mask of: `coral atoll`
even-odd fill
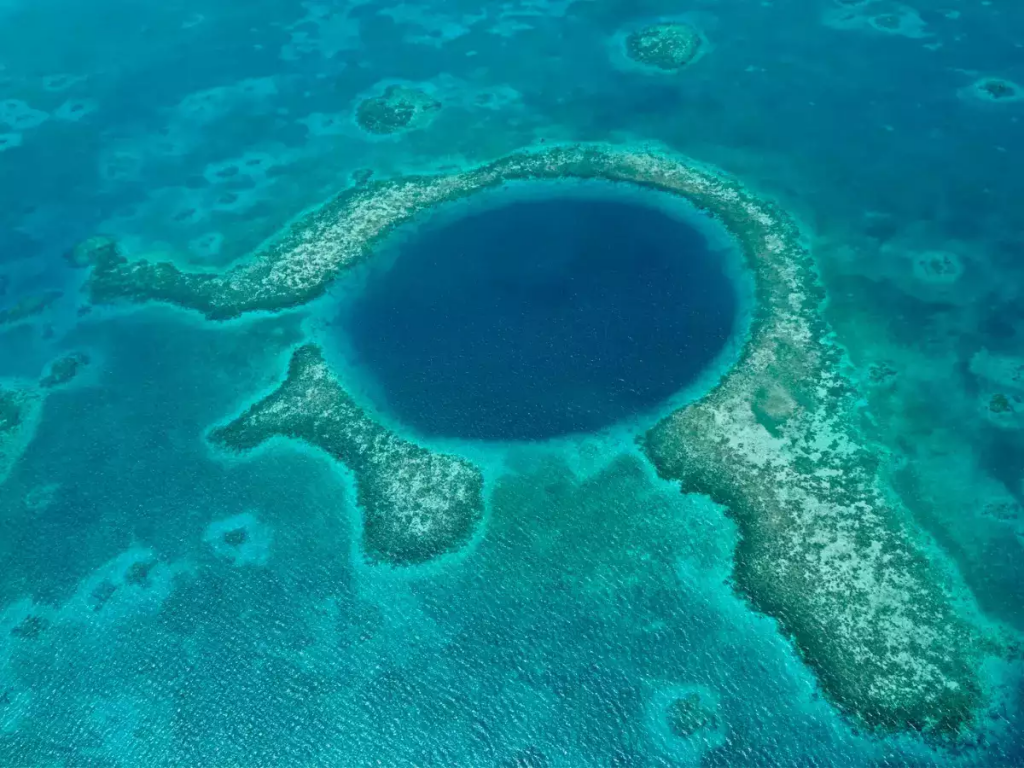
[[[364,99],[356,106],[355,120],[361,128],[371,134],[384,135],[425,127],[442,107],[440,102],[419,88],[399,85],[389,85],[381,95]]]
[[[699,32],[692,25],[682,22],[668,22],[648,26],[630,33],[625,40],[626,55],[636,63],[666,71],[678,70],[690,64],[701,53],[702,39]]]
[[[889,488],[881,455],[859,432],[859,396],[841,371],[842,355],[819,311],[823,295],[798,228],[784,213],[725,176],[673,156],[636,147],[575,145],[520,152],[464,172],[369,182],[350,189],[295,222],[250,259],[224,272],[186,273],[169,263],[130,261],[111,248],[98,249],[87,285],[94,302],[164,300],[219,318],[300,305],[320,295],[342,271],[365,259],[390,231],[434,207],[510,181],[598,179],[635,184],[682,197],[718,218],[739,244],[755,284],[756,312],[741,358],[708,395],[674,412],[642,438],[643,447],[662,476],[679,481],[684,492],[706,494],[727,508],[742,534],[733,569],[735,585],[757,609],[776,618],[809,664],[832,702],[870,726],[954,732],[973,719],[982,697],[978,678],[983,646],[971,620],[961,615],[942,565]],[[400,438],[367,417],[335,381],[316,347],[298,349],[284,384],[229,425],[212,432],[213,442],[242,451],[278,434],[301,439],[323,449],[353,469],[364,513],[366,550],[384,560],[419,561],[464,542],[481,514],[482,481],[479,471],[463,459],[435,454]]]
[[[321,449],[349,468],[355,476],[358,502],[364,515],[363,548],[369,558],[397,564],[419,563],[462,546],[470,537],[483,513],[483,478],[478,468],[460,457],[432,452],[399,437],[370,418],[337,382],[317,346],[310,344],[295,350],[284,383],[229,424],[211,431],[210,439],[213,444],[238,452],[251,449],[277,435],[301,440]]]

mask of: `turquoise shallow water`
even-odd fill
[[[1024,764],[1021,669],[1014,656],[985,668],[994,706],[964,745],[935,748],[912,737],[867,734],[836,712],[773,620],[753,612],[728,584],[737,532],[722,510],[657,478],[623,431],[537,444],[465,446],[486,468],[487,507],[482,528],[465,549],[428,565],[396,570],[363,562],[351,476],[325,455],[283,440],[250,458],[229,459],[208,449],[204,434],[279,381],[293,345],[330,335],[337,292],[303,309],[218,324],[167,306],[90,308],[63,254],[96,231],[116,235],[131,254],[159,252],[194,268],[219,267],[245,255],[295,215],[341,189],[361,169],[379,176],[475,163],[544,140],[654,141],[726,170],[793,213],[806,227],[829,299],[825,312],[845,349],[878,441],[894,458],[893,486],[986,620],[1014,635],[1024,629],[1024,438],[1021,327],[1022,101],[980,99],[971,86],[985,76],[1024,84],[1024,8],[1008,3],[800,0],[783,4],[512,0],[508,2],[138,3],[6,0],[0,14],[0,310],[49,296],[37,313],[8,313],[0,330],[0,377],[32,383],[61,351],[85,350],[90,362],[75,382],[47,394],[31,441],[0,486],[0,765],[5,766],[578,766],[1014,766]],[[654,73],[632,66],[619,49],[623,31],[658,18],[685,18],[706,36],[705,55],[681,73]],[[405,133],[370,137],[351,120],[354,105],[392,83],[418,85],[443,105],[429,123]],[[690,741],[672,736],[662,715],[665,700],[693,690],[715,705],[716,721]]]

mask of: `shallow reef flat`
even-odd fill
[[[276,435],[301,440],[326,452],[354,472],[359,502],[364,517],[363,550],[370,559],[401,565],[423,562],[463,546],[474,531],[483,513],[483,478],[479,470],[464,458],[432,452],[399,437],[370,418],[337,382],[317,346],[308,343],[294,351],[286,378],[280,387],[247,409],[239,418],[210,432],[209,439],[214,445],[237,452],[250,450]]]
[[[890,730],[913,730],[945,735],[958,734],[974,719],[983,697],[978,671],[987,644],[971,619],[959,610],[954,586],[887,483],[882,451],[865,440],[858,427],[858,396],[841,371],[842,354],[818,312],[823,298],[810,254],[800,245],[799,231],[784,214],[736,188],[725,207],[714,207],[743,245],[757,285],[758,313],[741,360],[706,397],[671,414],[642,437],[644,449],[663,477],[679,480],[685,492],[705,494],[726,507],[738,525],[742,537],[735,556],[734,582],[757,609],[778,619],[835,704],[869,726]]]
[[[249,260],[221,273],[187,273],[166,262],[130,261],[102,241],[80,260],[94,265],[87,285],[94,302],[163,300],[203,312],[209,318],[232,318],[251,311],[293,308],[321,295],[341,271],[363,260],[389,231],[435,206],[509,181],[569,179],[625,182],[680,196],[719,219],[740,245],[755,284],[756,314],[742,357],[708,395],[665,418],[640,440],[662,477],[680,481],[684,492],[706,494],[729,509],[743,535],[735,557],[734,583],[757,609],[777,619],[838,707],[872,728],[957,733],[975,717],[983,699],[978,669],[987,646],[970,619],[961,614],[951,582],[888,487],[880,452],[858,432],[857,394],[840,370],[842,357],[818,311],[824,297],[798,228],[788,216],[724,175],[668,153],[640,147],[597,144],[561,146],[520,152],[464,172],[375,182],[352,188],[295,222]],[[382,558],[417,561],[462,543],[479,511],[481,475],[460,458],[435,455],[395,436],[365,416],[334,379],[314,346],[297,351],[284,385],[231,424],[212,433],[213,441],[235,449],[248,449],[279,433],[319,446],[354,469],[366,518],[366,542]]]

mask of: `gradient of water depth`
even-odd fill
[[[568,196],[514,201],[424,227],[395,244],[387,267],[374,271],[342,323],[350,344],[393,416],[423,435],[491,440],[527,440],[595,430],[651,410],[695,380],[720,353],[735,328],[738,294],[725,269],[722,253],[712,249],[702,232],[684,219],[639,201]]]

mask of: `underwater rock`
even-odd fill
[[[834,28],[905,37],[913,39],[923,39],[931,36],[924,21],[918,11],[907,5],[892,3],[881,4],[873,0],[834,0],[835,7],[826,10],[823,16],[824,25]]]
[[[397,564],[419,563],[463,546],[474,531],[483,511],[483,480],[480,471],[466,460],[455,456],[435,453],[403,439],[371,419],[338,383],[317,346],[308,344],[294,351],[284,383],[276,390],[250,407],[234,421],[209,433],[212,444],[234,451],[250,450],[276,435],[298,439],[321,449],[346,466],[355,474],[358,501],[364,516],[363,547],[369,558]]]
[[[977,402],[980,415],[987,422],[1001,429],[1019,429],[1024,427],[1024,358],[1006,354],[994,353],[986,349],[982,349],[973,355],[969,363],[969,370],[979,385],[979,392]]]
[[[362,100],[357,106],[355,116],[357,124],[368,133],[376,135],[386,135],[425,127],[432,121],[443,105],[420,88],[398,85],[392,85],[387,87],[381,95]]]
[[[271,531],[251,513],[245,512],[211,523],[204,534],[204,540],[213,550],[216,556],[229,562],[235,566],[255,565],[260,566],[266,565],[269,557],[271,538]]]
[[[83,367],[89,364],[90,360],[87,354],[80,352],[73,352],[57,359],[50,363],[47,372],[40,380],[40,386],[47,389],[64,385],[75,379]]]
[[[224,533],[221,538],[222,542],[227,545],[233,547],[237,547],[242,545],[247,542],[249,537],[248,534],[244,528],[234,528]]]
[[[35,387],[22,383],[0,383],[0,484],[4,481],[32,438],[43,400],[40,391]]]
[[[868,365],[867,372],[867,383],[869,387],[884,387],[892,383],[898,375],[897,369],[888,361],[876,361]]]
[[[1013,82],[999,77],[986,77],[978,80],[970,86],[970,92],[976,98],[991,102],[1008,102],[1024,99],[1024,88]]]
[[[980,415],[989,423],[1001,429],[1009,429],[1013,430],[1024,428],[1024,395],[1018,392],[983,391],[979,399],[979,405]]]
[[[142,614],[157,612],[174,590],[178,577],[191,573],[191,566],[186,562],[164,562],[151,548],[133,547],[100,567],[81,581],[73,596],[61,608],[60,621],[91,624],[98,619],[117,622],[130,619]]]
[[[145,587],[149,585],[150,574],[156,564],[156,560],[139,560],[132,563],[124,575],[124,583],[133,586]]]
[[[682,694],[673,700],[667,706],[665,715],[669,729],[675,737],[685,739],[692,738],[702,730],[718,730],[718,717],[712,702],[706,701],[699,691],[693,690]]]
[[[704,756],[711,751],[719,748],[727,742],[727,727],[719,712],[719,698],[711,689],[698,685],[672,685],[656,691],[648,705],[648,724],[649,732],[654,741],[673,760],[672,765],[702,765]]]
[[[35,615],[28,615],[21,622],[10,630],[10,635],[18,639],[33,640],[38,638],[49,626],[49,621],[41,616]]]
[[[40,639],[54,623],[57,618],[57,612],[51,607],[44,604],[37,604],[30,598],[24,598],[3,608],[0,612],[0,670],[3,666],[3,646],[7,636],[16,641],[24,641],[31,642]]]
[[[734,583],[755,608],[777,619],[834,703],[870,727],[956,732],[972,720],[982,700],[979,675],[983,646],[974,623],[960,614],[942,573],[885,481],[879,454],[858,431],[858,394],[841,372],[842,355],[819,311],[824,296],[800,230],[787,215],[722,173],[647,147],[582,144],[527,150],[462,172],[370,182],[347,190],[296,221],[245,262],[222,272],[184,273],[172,264],[109,258],[93,267],[87,283],[93,302],[160,300],[195,309],[214,319],[299,306],[323,294],[338,274],[369,257],[375,244],[399,226],[438,205],[513,181],[597,179],[634,184],[681,197],[716,217],[736,239],[755,284],[756,314],[741,358],[709,394],[672,414],[641,438],[644,449],[662,477],[679,481],[683,492],[705,494],[728,509],[742,534],[734,563]],[[247,450],[278,434],[303,440],[327,451],[354,471],[365,522],[364,544],[371,557],[398,562],[421,561],[465,543],[483,510],[480,471],[461,458],[437,455],[396,436],[365,415],[333,377],[315,346],[298,349],[282,386],[229,425],[212,431],[212,442],[234,450]]]
[[[626,55],[636,63],[666,71],[680,70],[695,60],[701,51],[703,43],[700,33],[691,25],[684,22],[668,22],[648,26],[630,33],[625,40]]]
[[[954,283],[962,276],[964,269],[961,259],[957,254],[951,252],[937,251],[927,251],[915,255],[913,259],[913,273],[916,278],[924,283],[946,285]]]
[[[373,170],[368,168],[360,168],[362,169],[357,169],[352,172],[351,177],[353,185],[358,186],[366,184],[371,180],[374,174]]]
[[[111,262],[115,263],[121,258],[116,240],[108,236],[102,235],[96,235],[81,242],[71,250],[65,253],[66,260],[74,267],[83,267],[96,266]]]
[[[12,306],[0,310],[0,325],[11,324],[39,315],[59,299],[63,294],[59,291],[47,291],[42,293],[22,298]]]

